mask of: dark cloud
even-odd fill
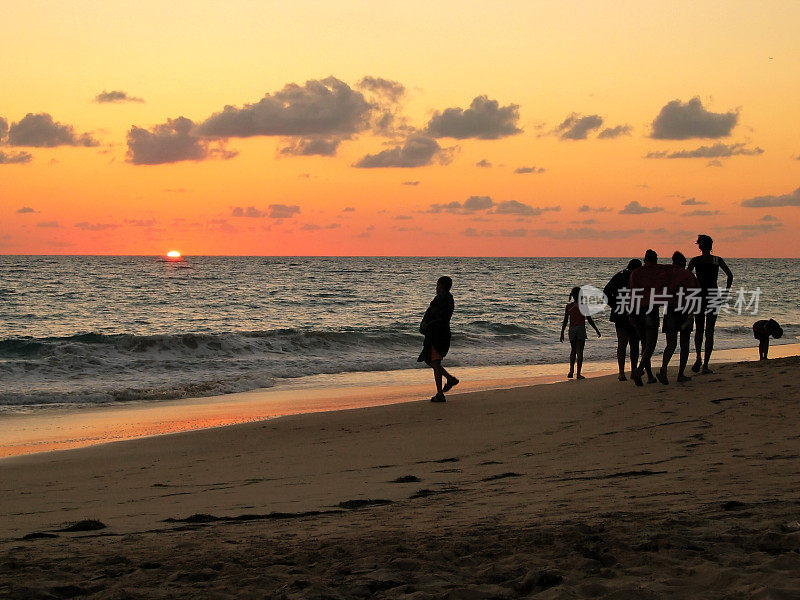
[[[465,109],[457,108],[448,108],[441,112],[436,111],[426,127],[426,132],[435,137],[447,137],[461,139],[473,138],[482,139],[496,139],[522,133],[521,129],[517,127],[519,116],[519,105],[513,104],[500,108],[498,101],[489,99],[485,94],[474,98],[469,108]]]
[[[734,239],[741,239],[753,237],[773,232],[783,227],[783,224],[779,222],[762,222],[760,223],[744,224],[721,227],[720,229],[734,232],[739,234],[739,238],[731,238]]]
[[[316,231],[321,229],[321,226],[314,224],[310,223],[306,223],[301,227],[301,231]]]
[[[738,121],[738,112],[714,113],[706,110],[698,96],[685,103],[678,100],[674,100],[666,104],[652,123],[652,132],[650,137],[657,139],[670,139],[677,140],[695,138],[719,138],[728,136],[736,125]]]
[[[376,95],[385,98],[388,102],[396,103],[405,95],[406,89],[402,83],[386,79],[380,77],[364,76],[356,86],[360,89],[366,90]]]
[[[293,139],[290,144],[280,149],[279,153],[283,155],[306,156],[316,155],[321,156],[335,156],[338,148],[341,142],[341,138],[333,137],[312,136]]]
[[[494,206],[494,202],[490,196],[471,196],[462,203],[456,201],[445,204],[433,204],[429,212],[436,213],[445,212],[457,214],[471,214],[480,211],[486,210]]]
[[[99,231],[103,231],[117,228],[120,225],[105,223],[91,223],[84,221],[84,222],[75,223],[74,227],[84,231],[90,231],[94,232]]]
[[[763,221],[770,221],[775,222],[779,221],[779,219],[772,215],[768,214],[763,216],[762,216],[760,220]]]
[[[644,233],[644,229],[614,230],[586,227],[580,228],[568,228],[564,230],[540,229],[533,231],[534,235],[547,238],[568,240],[579,239],[606,240],[615,239],[622,239],[636,236]]]
[[[175,119],[168,119],[166,123],[156,125],[150,131],[134,126],[130,130],[127,135],[128,150],[127,155],[129,162],[139,165],[149,165],[170,163],[188,160],[200,161],[209,157],[209,149],[208,142],[193,135],[194,123],[189,119],[181,116]]]
[[[601,131],[598,135],[598,139],[612,139],[623,136],[627,136],[631,135],[632,129],[631,125],[620,125],[610,128],[606,128]]]
[[[514,174],[540,174],[546,171],[544,168],[538,167],[540,168],[534,167],[520,167],[514,170]]]
[[[534,207],[524,203],[514,200],[509,200],[496,203],[492,212],[495,214],[531,216],[538,216],[545,212],[556,212],[560,211],[560,206],[542,207]]]
[[[492,163],[486,159],[482,159],[475,164],[476,167],[485,168],[490,168],[492,167]]]
[[[598,207],[592,207],[588,205],[583,205],[578,208],[578,212],[584,212],[582,213],[588,212],[599,213],[610,212],[613,210],[609,207],[602,206]]]
[[[127,94],[126,92],[118,90],[111,91],[104,91],[95,97],[94,101],[98,103],[122,103],[126,102],[141,103],[145,102],[142,98],[134,97]]]
[[[358,168],[414,168],[428,165],[436,159],[441,164],[447,164],[452,158],[452,149],[442,149],[434,139],[419,135],[411,135],[402,146],[398,146],[373,154],[366,155],[353,165]]]
[[[129,225],[137,227],[153,227],[156,223],[156,219],[125,219],[124,222]]]
[[[38,222],[36,226],[40,228],[56,228],[60,227],[58,222],[56,221],[46,221],[42,222]]]
[[[704,201],[699,201],[694,198],[689,198],[687,199],[682,201],[680,205],[691,206],[705,205],[709,203],[708,202]]]
[[[290,84],[271,95],[267,94],[257,103],[245,105],[241,108],[228,105],[198,125],[197,133],[202,136],[227,138],[232,137],[275,136],[348,136],[367,128],[373,106],[365,99],[363,95],[335,77],[319,80],[309,80],[304,85]]]
[[[341,224],[339,223],[332,223],[326,226],[325,225],[325,229],[336,229],[341,228]]]
[[[712,216],[721,214],[720,210],[696,210],[682,213],[683,216]]]
[[[631,214],[636,215],[654,213],[663,211],[663,207],[647,207],[642,205],[637,201],[630,201],[623,209],[619,211],[619,214]]]
[[[683,150],[669,153],[665,151],[653,152],[648,153],[644,158],[669,159],[692,158],[725,158],[737,155],[744,155],[751,156],[763,154],[764,150],[758,147],[748,149],[744,143],[729,144],[717,143],[711,146],[702,146],[693,150]]]
[[[268,217],[274,219],[281,219],[290,218],[300,213],[300,207],[296,205],[272,204],[269,206]]]
[[[556,129],[556,133],[564,140],[582,140],[587,138],[588,133],[600,127],[604,120],[598,115],[590,115],[584,116],[577,113],[571,113]]]
[[[753,208],[766,207],[786,207],[791,206],[795,207],[800,206],[800,187],[794,191],[788,194],[780,195],[769,195],[756,197],[742,201],[740,206]]]
[[[232,208],[231,212],[231,216],[235,217],[258,218],[262,218],[267,216],[267,212],[258,209],[253,206],[243,207],[237,206]]]
[[[7,144],[11,146],[36,147],[78,146],[89,147],[99,146],[99,142],[88,133],[78,134],[71,125],[56,122],[50,114],[44,113],[34,114],[29,112],[23,119],[11,125],[8,129]]]
[[[402,185],[409,186],[418,186],[420,183],[420,181],[404,181],[403,180]]]
[[[17,210],[17,214],[23,214],[38,213],[38,211],[37,211],[31,207],[27,206],[23,206]]]

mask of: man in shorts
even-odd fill
[[[630,306],[627,300],[629,289],[630,273],[642,266],[641,259],[631,259],[627,267],[613,276],[603,290],[604,295],[611,310],[610,319],[615,325],[617,340],[617,357],[619,370],[618,381],[626,381],[625,368],[627,350],[630,345],[631,374],[636,370],[639,354],[639,348],[640,340],[636,329],[631,320]]]
[[[663,330],[666,340],[666,345],[663,352],[662,366],[657,376],[658,381],[665,385],[669,383],[667,375],[667,368],[677,346],[680,335],[680,349],[679,370],[677,378],[678,383],[688,382],[691,378],[686,376],[684,372],[687,364],[690,351],[690,341],[694,318],[694,313],[699,311],[700,306],[693,307],[690,299],[693,290],[698,289],[699,285],[696,277],[686,269],[686,258],[681,252],[677,251],[672,255],[672,268],[669,272],[668,292],[669,296],[668,304],[665,310],[663,321]]]
[[[643,266],[633,271],[630,276],[629,287],[633,300],[633,307],[634,321],[639,336],[642,341],[642,355],[638,366],[631,375],[637,387],[643,385],[642,376],[646,371],[648,377],[648,383],[654,383],[658,381],[652,372],[651,361],[657,342],[660,322],[659,307],[659,299],[665,297],[668,280],[667,265],[659,265],[657,252],[649,248],[645,254]]]

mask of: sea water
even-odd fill
[[[360,371],[387,371],[414,368],[423,340],[417,328],[441,274],[454,279],[453,343],[445,364],[456,366],[522,365],[564,362],[569,348],[558,341],[564,308],[571,287],[588,284],[601,288],[628,259],[601,258],[191,257],[172,262],[156,257],[1,256],[0,261],[0,412],[12,412],[37,406],[81,406],[135,400],[154,400],[213,395],[269,387],[289,378]],[[785,328],[784,342],[796,342],[800,333],[800,259],[732,259],[727,262],[735,274],[733,290],[744,289],[750,308],[720,315],[715,344],[717,348],[753,346],[751,323],[760,318],[776,318]],[[604,337],[597,340],[590,329],[586,360],[611,360],[615,354],[615,333],[607,312],[595,316]],[[754,315],[753,294],[758,291],[758,314]]]

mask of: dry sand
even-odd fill
[[[610,378],[456,395],[443,406],[422,402],[307,415],[0,460],[0,597],[21,598],[519,598],[733,598],[800,599],[800,432],[797,425],[800,391],[799,358],[784,358],[761,363],[728,364],[685,385],[635,387]],[[84,518],[100,520],[107,527],[89,532],[55,531]]]

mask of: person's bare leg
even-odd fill
[[[662,365],[657,378],[661,383],[667,385],[668,383],[667,372],[667,368],[677,346],[678,338],[678,332],[673,333],[668,333],[665,335],[666,343],[663,353],[662,360]]]
[[[759,356],[760,360],[767,360],[768,356],[769,342],[769,338],[765,338],[760,340],[759,345]]]
[[[453,387],[459,383],[459,379],[450,373],[442,366],[442,373],[446,380],[444,387],[442,388],[442,392],[445,393],[449,391]]]
[[[640,340],[637,334],[629,337],[630,351],[631,372],[634,373],[636,370],[640,353]]]
[[[704,358],[702,370],[703,374],[713,373],[709,366],[710,357],[713,351],[714,341],[714,334],[717,315],[708,313],[706,322],[705,341]]]
[[[582,364],[583,360],[583,353],[585,345],[585,340],[578,340],[576,346],[576,356],[577,362],[576,379],[584,379],[584,376],[581,375]]]
[[[691,370],[696,373],[700,371],[702,364],[702,357],[701,359],[705,327],[705,314],[701,313],[695,317],[695,340],[696,360]]]
[[[434,397],[443,399],[444,397],[442,390],[442,373],[443,369],[441,364],[441,360],[431,360],[431,366],[433,370],[434,377],[437,393]]]
[[[574,370],[576,358],[576,343],[570,342],[571,346],[570,355],[570,367],[568,375],[568,378],[572,378],[574,374]]]
[[[648,374],[648,383],[655,383],[657,380],[652,371],[651,364],[651,359],[654,353],[657,342],[658,332],[657,328],[648,327],[645,331],[645,334],[642,357],[640,363],[640,375],[642,370]]]
[[[690,351],[690,340],[691,332],[687,330],[681,330],[680,335],[680,354],[679,371],[677,379],[679,383],[690,381],[691,378],[685,375],[685,369],[688,362]]]
[[[626,331],[618,324],[616,324],[616,330],[618,343],[617,346],[617,356],[619,371],[618,379],[621,381],[626,381],[625,368],[627,348],[629,344],[630,338],[627,331]]]

